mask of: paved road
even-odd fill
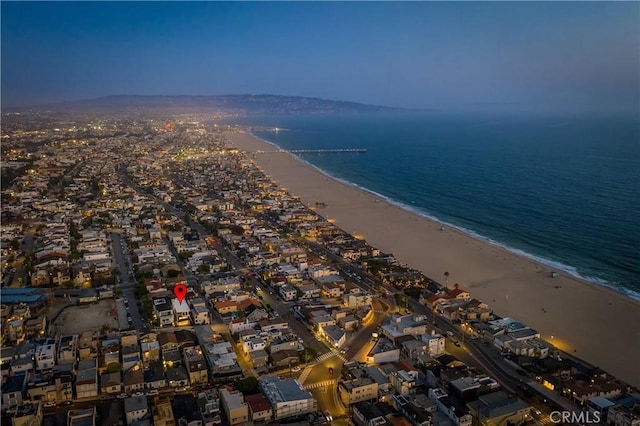
[[[112,232],[110,235],[113,255],[116,269],[118,270],[118,275],[116,287],[121,293],[121,298],[117,301],[119,316],[119,320],[121,327],[127,328],[131,327],[137,330],[143,331],[148,330],[148,326],[145,322],[143,318],[138,305],[139,300],[136,295],[134,288],[136,283],[132,276],[131,261],[124,238],[120,233]],[[132,321],[130,326],[128,319],[130,315]],[[128,309],[125,306],[125,300],[127,301]],[[124,315],[124,321],[120,316]]]

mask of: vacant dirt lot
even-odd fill
[[[115,302],[111,299],[100,300],[97,304],[92,304],[75,306],[71,306],[63,312],[52,326],[53,334],[67,335],[76,334],[80,334],[85,331],[99,331],[105,325],[118,330],[117,314],[115,308]]]

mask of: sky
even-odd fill
[[[638,111],[640,100],[640,2],[278,2],[111,2],[1,2],[1,101],[3,108],[122,94],[157,95],[274,94],[306,96],[401,107],[461,110],[485,109]]]

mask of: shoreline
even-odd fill
[[[625,287],[617,287],[600,278],[582,276],[577,272],[577,268],[558,261],[551,260],[538,255],[531,254],[523,250],[512,247],[505,243],[499,242],[458,225],[441,220],[429,213],[371,190],[351,181],[335,176],[304,159],[294,154],[290,154],[298,161],[314,169],[328,178],[339,182],[370,195],[382,201],[428,220],[457,231],[470,238],[486,243],[503,250],[512,255],[522,257],[548,268],[551,272],[564,273],[587,284],[599,286],[640,303],[640,293]],[[279,150],[287,150],[278,145],[249,132],[248,135]]]
[[[450,286],[457,282],[474,297],[487,303],[499,315],[512,317],[539,331],[542,337],[564,351],[580,358],[635,386],[640,386],[640,367],[630,364],[631,359],[640,359],[640,303],[632,298],[608,287],[579,278],[484,239],[469,234],[458,228],[399,205],[381,195],[334,177],[292,154],[278,154],[266,156],[257,156],[254,160],[270,178],[309,205],[316,201],[324,201],[328,206],[317,213],[334,220],[337,226],[352,234],[362,235],[368,242],[437,281],[442,281],[444,271],[450,271]],[[226,133],[227,138],[234,146],[249,153],[277,145],[246,133]],[[550,277],[552,270],[559,275],[555,278]]]

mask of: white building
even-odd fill
[[[249,419],[249,411],[247,403],[244,400],[243,394],[238,391],[231,392],[224,387],[220,392],[221,401],[228,420],[231,425],[242,424],[246,424]]]
[[[431,357],[442,355],[445,351],[445,341],[446,341],[445,337],[439,334],[423,334],[420,339],[428,345],[428,353]]]
[[[211,320],[210,319],[210,314],[207,308],[202,306],[194,306],[190,311],[192,323],[196,325],[210,324]]]
[[[279,288],[279,292],[284,301],[293,301],[297,299],[297,289],[291,285],[287,284],[286,284],[284,285],[283,285]]]
[[[361,291],[362,292],[345,294],[343,296],[343,304],[351,308],[356,308],[364,306],[371,306],[372,302],[372,296],[370,293]]]
[[[36,364],[36,369],[41,370],[47,370],[51,369],[55,366],[56,362],[56,343],[54,339],[47,339],[46,342],[38,346],[36,350],[35,360]]]
[[[127,422],[128,425],[141,420],[147,415],[148,411],[148,407],[147,400],[146,396],[140,396],[138,397],[134,397],[126,398],[124,402],[125,413]]]
[[[272,405],[274,416],[274,420],[279,420],[287,418],[296,417],[315,412],[317,409],[317,402],[311,393],[305,391],[297,379],[289,379],[281,380],[279,377],[266,375],[259,377],[260,385],[262,391]]]
[[[177,326],[185,325],[189,325],[191,321],[191,311],[188,304],[186,300],[179,302],[177,298],[173,298],[172,301],[172,306],[175,316],[174,321]]]

